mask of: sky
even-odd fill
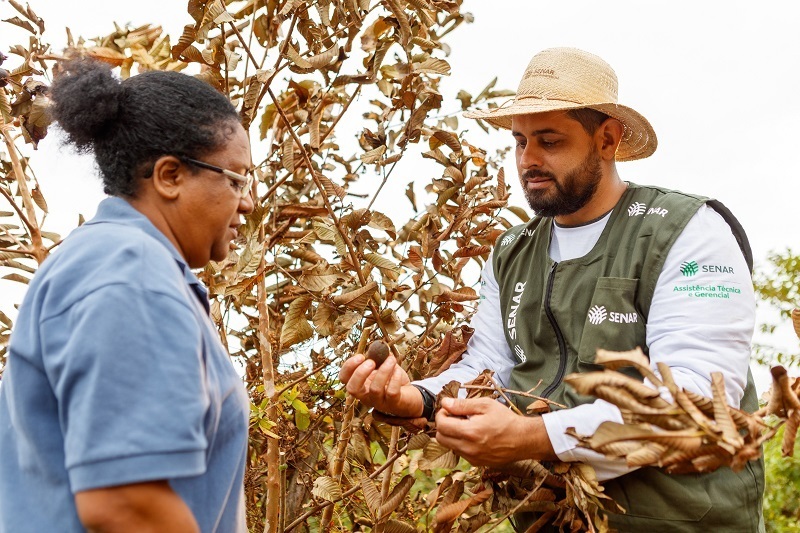
[[[462,26],[449,35],[451,77],[442,83],[442,93],[455,106],[454,96],[461,87],[475,95],[496,75],[498,88],[515,89],[530,58],[541,49],[559,46],[575,46],[600,56],[614,68],[619,79],[619,101],[646,116],[658,135],[657,153],[644,160],[618,164],[622,179],[718,198],[734,212],[749,235],[757,263],[763,265],[770,251],[800,250],[800,234],[797,216],[800,187],[797,157],[800,146],[800,48],[797,37],[800,3],[786,1],[678,0],[641,2],[631,0],[542,2],[530,0],[464,0],[463,10],[474,14],[474,23]],[[182,0],[138,0],[134,2],[82,0],[80,9],[60,0],[34,0],[31,5],[47,23],[46,35],[53,44],[64,43],[64,26],[87,38],[112,31],[112,22],[157,23],[176,38],[190,20]],[[59,148],[54,136],[43,141],[32,162],[52,212],[49,223],[64,234],[75,226],[79,212],[89,219],[103,194],[90,160]],[[487,138],[470,120],[460,119],[460,125],[483,146],[510,146],[511,134],[494,132]],[[524,206],[512,158],[505,162],[507,181],[512,183],[512,202]],[[27,36],[5,23],[0,26],[0,50]],[[405,158],[397,170],[402,187],[414,178],[415,166]],[[396,195],[388,192],[375,206],[391,216]],[[0,0],[0,19],[15,15],[5,0]],[[782,341],[797,351],[797,339],[783,332]]]

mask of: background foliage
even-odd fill
[[[439,373],[459,357],[471,332],[466,324],[474,309],[479,270],[501,231],[528,218],[522,210],[506,207],[508,194],[499,154],[491,154],[460,133],[457,115],[446,110],[492,105],[510,92],[495,89],[491,79],[479,94],[441,95],[440,80],[449,73],[445,36],[470,20],[458,0],[190,0],[184,32],[175,40],[156,26],[120,27],[96,40],[70,36],[68,51],[50,50],[43,22],[30,7],[9,0],[17,15],[5,21],[29,32],[29,41],[0,52],[0,108],[4,150],[0,155],[0,190],[11,210],[0,211],[0,266],[5,279],[25,283],[62,238],[45,228],[48,206],[25,153],[47,134],[47,87],[60,59],[79,53],[107,62],[124,78],[150,69],[183,70],[207,81],[232,99],[250,133],[258,175],[256,208],[241,232],[240,249],[222,263],[209,265],[201,275],[213,294],[212,314],[222,339],[242,371],[252,402],[250,453],[245,486],[251,530],[277,531],[318,529],[395,531],[508,528],[503,519],[522,497],[499,489],[502,478],[490,479],[425,437],[373,422],[371,415],[345,394],[336,378],[341,361],[374,339],[383,338],[414,379]],[[396,169],[404,157],[427,159],[424,172],[401,188],[414,216],[399,221],[372,208],[387,183],[404,179]],[[776,279],[762,277],[758,288],[769,302],[782,305],[796,302],[797,259],[789,254]],[[528,507],[549,512],[556,508],[550,492],[538,492],[548,474],[527,472],[539,486],[528,488]],[[13,321],[0,310],[0,372]],[[786,521],[787,497],[776,495],[769,520]]]

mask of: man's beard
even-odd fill
[[[527,201],[531,208],[537,215],[545,217],[553,217],[572,214],[586,205],[594,195],[602,178],[602,173],[600,164],[601,158],[594,147],[578,168],[574,169],[566,174],[560,183],[554,174],[538,170],[528,170],[522,173],[521,178],[523,191]],[[526,185],[526,180],[537,177],[544,177],[552,180],[552,186],[546,190],[529,190]]]

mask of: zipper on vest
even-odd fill
[[[566,344],[564,337],[556,321],[550,305],[555,274],[559,262],[554,262],[551,267],[548,277],[545,301],[545,313],[555,332],[559,348],[559,365],[557,374],[554,381],[547,387],[542,394],[543,397],[547,397],[554,392],[554,391],[561,382],[566,368],[567,359]]]

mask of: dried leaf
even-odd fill
[[[44,213],[48,213],[48,207],[44,197],[37,185],[31,190],[31,194],[32,198],[37,205]]]
[[[365,286],[346,293],[335,296],[333,300],[336,305],[345,306],[362,311],[366,308],[373,294],[377,291],[378,287],[377,282],[371,281]]]
[[[434,440],[432,440],[424,450],[423,455],[419,462],[419,469],[427,471],[437,468],[452,469],[458,464],[458,456]]]
[[[367,225],[370,227],[383,230],[393,239],[397,238],[395,227],[391,219],[382,213],[372,210],[370,219]]]
[[[285,56],[293,63],[296,68],[305,71],[309,71],[314,70],[313,65],[300,55],[298,51],[289,43],[286,48]]]
[[[437,350],[431,359],[429,366],[429,376],[437,376],[452,365],[455,362],[459,360],[462,354],[466,351],[468,342],[475,330],[465,325],[459,328],[455,328],[447,332]]]
[[[650,370],[649,359],[642,351],[640,346],[632,350],[623,352],[608,351],[598,348],[596,352],[595,363],[606,367],[613,370],[628,366],[632,366],[641,374],[651,382],[655,387],[659,387],[663,385],[662,381]]]
[[[365,164],[370,164],[375,163],[380,160],[382,156],[386,151],[386,146],[380,146],[366,152],[360,156],[361,161]]]
[[[86,53],[91,57],[98,60],[112,65],[116,67],[121,66],[126,59],[125,55],[111,48],[105,47],[94,47],[87,50]]]
[[[364,259],[368,262],[374,265],[383,271],[386,271],[395,274],[399,275],[400,269],[393,261],[381,255],[373,253],[364,253]]]
[[[384,525],[383,529],[384,533],[417,533],[417,529],[411,525],[401,521],[395,520],[388,520]]]
[[[411,437],[408,442],[408,451],[422,449],[431,442],[431,437],[423,433],[419,433],[421,434],[416,434]]]
[[[313,334],[313,330],[307,319],[305,318],[305,314],[312,302],[311,296],[300,296],[292,301],[287,312],[283,326],[281,330],[280,341],[283,348],[288,348],[295,344],[309,339]]]
[[[619,372],[606,371],[579,373],[569,374],[563,381],[573,387],[581,395],[596,395],[596,389],[600,386],[607,386],[616,389],[621,389],[631,394],[635,399],[652,407],[665,408],[670,406],[665,400],[661,399],[658,391],[645,385],[639,381]]]
[[[712,399],[714,407],[714,418],[717,425],[722,431],[725,443],[719,442],[720,446],[726,447],[726,450],[733,454],[743,445],[743,440],[736,427],[728,410],[724,387],[724,379],[721,373],[717,372],[711,372],[712,384]]]
[[[794,410],[787,420],[784,429],[784,435],[781,448],[783,457],[792,457],[794,452],[795,442],[797,437],[798,429],[800,426],[800,411]]]
[[[322,174],[318,174],[317,176],[324,189],[326,195],[338,197],[342,201],[346,196],[346,191],[339,185],[333,182]]]
[[[406,475],[396,484],[387,498],[382,504],[379,513],[379,521],[387,517],[396,510],[408,493],[413,485],[415,481],[414,477],[410,475]]]
[[[328,476],[320,476],[314,480],[314,484],[312,489],[312,493],[315,497],[332,502],[338,501],[342,499],[342,491],[340,485],[332,478]]]
[[[319,54],[309,57],[306,61],[310,66],[316,69],[321,69],[329,66],[337,60],[339,56],[339,47],[335,43],[331,48]]]
[[[13,17],[8,19],[3,19],[3,21],[14,25],[26,30],[35,35],[36,35],[36,29],[28,21],[24,21],[18,17]]]
[[[27,278],[19,274],[15,273],[11,273],[6,275],[1,278],[0,279],[7,279],[7,280],[19,282],[24,284],[28,284],[30,280],[30,279]]]
[[[407,16],[400,0],[382,0],[383,2],[389,9],[395,17],[400,27],[400,42],[404,49],[408,47],[412,34],[411,27]]]
[[[492,494],[492,490],[487,488],[471,497],[445,506],[440,506],[435,516],[435,522],[441,524],[451,523],[470,507],[484,503]]]
[[[176,61],[180,60],[185,50],[193,45],[196,40],[197,34],[196,35],[195,25],[191,24],[185,26],[182,34],[177,43],[171,49],[171,58]]]
[[[517,216],[523,223],[527,223],[530,219],[530,217],[527,212],[523,209],[517,206],[507,206],[506,208]]]
[[[434,300],[438,302],[461,302],[477,300],[479,297],[476,291],[470,287],[462,287],[456,290],[451,290],[445,287],[442,287],[441,292]]]
[[[323,302],[319,304],[313,318],[313,322],[320,336],[332,336],[336,329],[335,324],[340,315],[337,310],[336,307],[327,302]]]
[[[457,135],[451,132],[444,130],[438,130],[438,128],[432,136],[448,146],[454,153],[461,153],[462,149],[460,141]],[[460,181],[463,182],[463,174]]]
[[[361,480],[360,484],[368,507],[373,517],[377,520],[380,515],[382,500],[381,496],[375,484],[372,480],[365,476]]]
[[[800,309],[794,309],[791,311],[791,315],[794,331],[800,339]]]
[[[492,251],[490,246],[469,245],[459,248],[453,255],[454,258],[465,257],[472,257],[483,256],[487,255]]]
[[[323,263],[321,263],[309,269],[305,270],[299,279],[300,285],[312,292],[321,292],[334,286],[336,282],[344,278],[343,273],[338,269]]]

